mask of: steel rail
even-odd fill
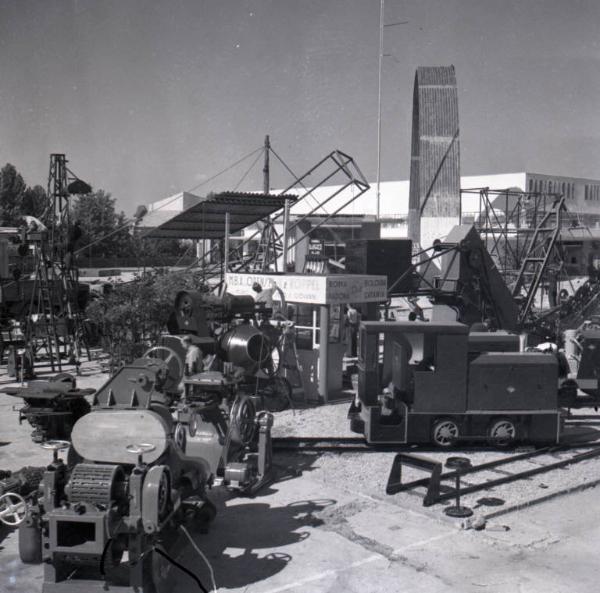
[[[600,456],[600,446],[596,445],[595,447],[588,451],[574,455],[566,459],[519,472],[488,481],[460,488],[460,492],[461,496],[488,489],[505,484],[528,478],[539,474],[566,467],[566,466]],[[455,489],[451,492],[441,493],[436,497],[435,503],[455,498],[456,494]],[[470,473],[481,471],[483,469],[481,465],[469,469],[461,474],[461,477]],[[442,474],[441,479],[447,479],[451,477],[451,473],[456,476],[457,472],[450,472],[446,474]]]

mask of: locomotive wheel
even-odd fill
[[[493,422],[489,430],[489,441],[491,445],[502,447],[508,446],[516,440],[517,432],[516,426],[512,420],[505,418],[499,419]]]
[[[459,436],[459,427],[455,421],[445,418],[447,419],[439,419],[435,421],[432,430],[432,440],[435,445],[442,447],[449,447],[453,445],[455,441]]]

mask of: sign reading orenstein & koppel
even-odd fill
[[[313,304],[342,304],[352,302],[360,303],[373,302],[381,302],[387,300],[387,276],[373,275],[348,275],[344,274],[326,275],[303,275],[289,274],[285,275],[267,274],[226,273],[227,292],[235,295],[252,294],[252,286],[256,281],[264,288],[269,288],[276,284],[283,292],[287,301],[291,302]]]

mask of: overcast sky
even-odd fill
[[[128,215],[137,206],[192,187],[261,145],[265,134],[270,134],[274,149],[299,173],[336,147],[352,155],[369,180],[375,181],[377,146],[377,76],[379,32],[379,0],[0,0],[0,163],[13,162],[29,184],[46,184],[49,152],[66,152],[72,170],[96,187],[111,191]],[[409,20],[407,24],[385,28],[383,78],[382,180],[408,178],[413,82],[415,67],[455,64],[458,79],[462,171],[463,175],[520,171],[600,178],[600,1],[594,0],[386,0],[386,23]],[[251,163],[251,159],[201,190],[232,189]],[[239,189],[261,189],[261,168],[256,166]],[[274,165],[273,186],[288,181]]]

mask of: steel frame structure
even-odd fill
[[[520,304],[519,323],[523,324],[533,308],[538,290],[547,281],[549,272],[560,273],[563,264],[557,242],[567,211],[564,195],[557,193],[522,192],[514,189],[496,190],[481,188],[462,190],[462,194],[479,194],[479,210],[475,225],[490,254],[514,297]]]
[[[293,182],[275,195],[284,195],[299,189],[300,194],[294,205],[311,198],[317,203],[309,211],[289,223],[289,204],[261,223],[260,228],[250,236],[240,241],[238,245],[229,249],[228,270],[223,270],[223,260],[212,266],[211,261],[221,248],[218,244],[200,258],[197,263],[203,270],[205,279],[219,275],[223,276],[226,271],[251,272],[262,272],[273,268],[278,271],[279,261],[283,256],[283,272],[286,268],[288,255],[292,249],[308,236],[311,231],[322,226],[357,199],[371,187],[352,157],[339,150],[334,150],[298,178],[295,174]],[[300,225],[349,188],[354,188],[353,195],[333,211],[328,213],[314,226],[307,232],[301,231]],[[343,174],[344,182],[323,199],[318,201],[313,192],[324,185],[338,174]],[[259,240],[259,248],[251,254],[244,253],[250,242]],[[268,150],[278,158],[290,173],[292,172],[268,144]],[[318,181],[308,187],[307,180],[317,177]],[[280,233],[276,230],[276,225],[282,225],[284,230]],[[293,231],[297,231],[293,239],[291,235]]]

